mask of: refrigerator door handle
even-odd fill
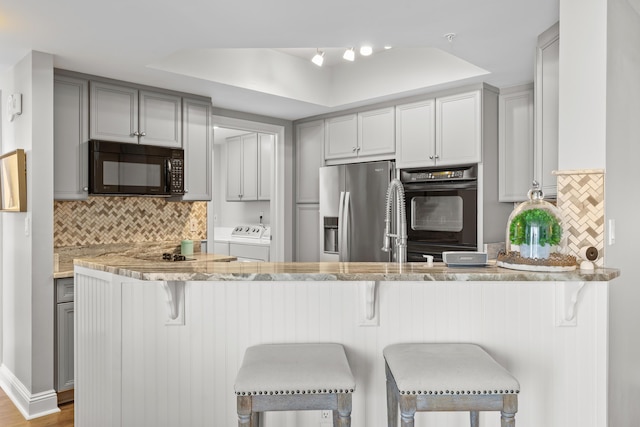
[[[338,247],[339,261],[343,261],[343,250],[344,252],[343,233],[344,227],[343,216],[344,208],[345,192],[340,192],[339,206],[338,215]]]
[[[350,261],[349,223],[350,215],[350,192],[346,192],[344,198],[343,221],[342,219],[343,226],[342,231],[343,235],[342,240],[344,250],[340,250],[342,261],[346,262]]]

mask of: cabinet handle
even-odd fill
[[[141,131],[139,135],[142,136],[146,136],[146,132],[143,131],[142,133]]]
[[[352,150],[352,152],[356,152],[357,151],[357,147],[353,147]]]
[[[140,133],[138,131],[134,131],[132,135],[133,136],[140,136]]]
[[[435,155],[435,159],[439,159],[439,155]]]
[[[361,147],[357,147],[356,151],[358,151],[358,153],[361,149]]]

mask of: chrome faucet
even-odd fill
[[[395,237],[396,257],[398,263],[407,263],[407,231],[405,198],[403,185],[399,179],[396,178],[391,180],[387,190],[384,238],[382,250],[386,252],[390,252],[391,237]],[[399,218],[397,222],[396,231],[395,235],[390,233],[390,228],[392,208],[392,201],[394,195],[399,203]]]

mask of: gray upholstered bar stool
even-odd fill
[[[480,347],[473,344],[418,343],[414,344],[397,344],[386,347],[383,352],[386,363],[388,427],[397,427],[398,411],[399,405],[402,427],[413,427],[415,411],[470,411],[471,427],[479,427],[479,411],[501,411],[501,427],[514,427],[517,408],[517,394],[520,388],[517,380]]]
[[[343,346],[339,344],[306,343],[302,344],[269,344],[253,346],[246,350],[243,361],[236,378],[235,387],[237,398],[238,426],[259,427],[259,413],[267,411],[316,410],[332,410],[334,427],[349,427],[351,423],[352,395],[355,388],[355,381],[348,363]]]

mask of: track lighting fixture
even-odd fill
[[[363,56],[368,56],[372,54],[372,47],[370,46],[362,46],[360,49],[360,54]]]
[[[348,61],[354,61],[355,57],[355,53],[353,48],[349,48],[347,49],[346,49],[343,55],[343,58]]]
[[[317,49],[315,54],[311,61],[316,65],[320,67],[323,65],[324,59],[324,52]]]

